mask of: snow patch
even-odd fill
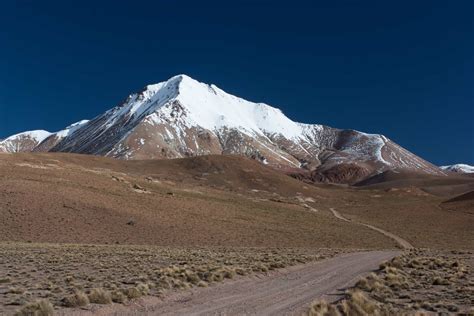
[[[452,165],[448,165],[439,167],[443,170],[460,173],[474,173],[474,166],[473,166],[466,164],[456,164]]]

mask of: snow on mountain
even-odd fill
[[[442,169],[442,170],[459,173],[474,173],[474,166],[469,165],[465,164],[456,164],[452,165],[448,165],[439,167]]]
[[[82,120],[72,124],[65,128],[65,129],[51,134],[40,142],[34,149],[33,151],[40,152],[45,152],[50,150],[65,138],[71,135],[76,131],[89,122],[88,120]]]
[[[88,120],[81,120],[81,121],[74,123],[65,128],[65,129],[55,133],[56,136],[62,138],[66,137],[72,134],[73,133],[88,122],[90,121]]]
[[[18,152],[26,152],[31,151],[46,138],[52,134],[48,131],[42,130],[34,130],[13,135],[1,141],[0,142],[0,152],[7,152],[11,153]]]
[[[280,110],[262,103],[253,103],[226,93],[214,85],[209,85],[198,82],[184,75],[171,78],[169,82],[173,85],[178,94],[173,98],[185,106],[187,110],[191,115],[188,116],[188,127],[195,126],[210,130],[218,130],[222,128],[235,128],[247,133],[252,136],[259,135],[263,136],[267,133],[279,133],[290,139],[296,138],[302,135],[302,130],[301,126],[287,118]]]
[[[124,102],[89,121],[79,122],[58,133],[52,134],[33,150],[40,151],[53,151],[81,153],[108,156],[124,159],[154,159],[175,158],[211,154],[238,154],[258,160],[273,167],[287,170],[304,168],[321,172],[321,177],[342,170],[348,170],[359,177],[381,172],[390,169],[406,169],[435,174],[445,174],[440,169],[409,152],[382,135],[364,133],[352,130],[341,130],[321,125],[297,123],[288,118],[278,109],[266,104],[250,102],[227,93],[214,85],[210,85],[199,82],[185,75],[178,75],[164,82],[147,86],[140,92],[130,95]]]
[[[11,136],[4,140],[0,141],[0,152],[5,152],[10,153],[19,152],[42,151],[48,151],[64,138],[72,134],[89,121],[87,120],[83,120],[70,125],[63,130],[53,133],[42,130],[37,130],[24,132]]]

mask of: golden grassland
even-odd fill
[[[142,296],[159,296],[170,290],[181,290],[196,287],[205,287],[211,284],[240,276],[266,272],[277,269],[331,257],[344,251],[331,249],[237,248],[167,248],[150,246],[98,245],[70,245],[46,244],[2,243],[0,247],[0,312],[24,311],[27,315],[32,309],[47,310],[72,307],[86,307],[92,304],[124,303]]]
[[[474,274],[472,270],[472,265],[474,258],[472,252],[465,251],[442,252],[423,249],[408,250],[402,255],[382,264],[377,272],[359,280],[354,287],[347,291],[346,298],[331,305],[324,301],[316,301],[306,315],[313,316],[370,315],[409,315],[430,313],[441,314],[460,313],[466,315],[474,315],[473,303],[474,291]]]

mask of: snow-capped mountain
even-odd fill
[[[43,140],[39,145],[35,147],[33,151],[40,152],[42,152],[49,151],[61,141],[65,138],[72,134],[88,122],[88,120],[82,120],[80,121],[72,124],[67,127],[63,130],[54,133],[50,133],[50,135]]]
[[[474,173],[474,166],[469,165],[465,164],[456,164],[452,165],[442,166],[440,168],[443,170],[452,172],[461,173]]]
[[[442,170],[409,152],[382,135],[368,134],[352,130],[341,130],[321,125],[297,123],[289,119],[278,109],[262,103],[253,103],[229,94],[215,86],[201,83],[185,75],[178,75],[164,82],[147,86],[140,92],[130,95],[124,102],[89,121],[83,121],[60,132],[49,135],[33,150],[69,152],[109,156],[124,159],[140,159],[173,158],[212,154],[237,154],[247,156],[277,168],[288,170],[318,170],[322,177],[339,171],[357,175],[358,179],[390,169],[406,169],[435,174],[445,174]]]
[[[35,130],[33,131],[28,131],[13,135],[5,139],[0,141],[0,152],[12,152],[10,153],[19,152],[28,152],[33,150],[46,138],[52,134],[48,132],[43,130]]]
[[[13,135],[3,140],[0,140],[0,152],[5,152],[9,153],[38,151],[47,151],[56,145],[59,141],[68,136],[83,125],[89,121],[84,120],[73,124],[58,132],[53,133],[43,130],[39,130],[29,131]]]

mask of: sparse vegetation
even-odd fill
[[[89,300],[91,303],[102,304],[111,304],[112,302],[112,297],[110,292],[101,288],[93,288],[89,294],[88,295]]]
[[[329,316],[336,315],[382,315],[411,314],[427,312],[443,314],[461,312],[468,314],[472,304],[474,278],[467,262],[472,259],[472,254],[461,252],[442,253],[427,250],[413,249],[400,256],[380,265],[380,270],[358,281],[353,289],[349,289],[346,294],[346,298],[334,304],[329,304],[323,301],[318,301],[313,304],[307,314],[313,316],[325,315]]]
[[[20,306],[30,309],[47,310],[44,303],[35,302],[36,299],[47,298],[51,304],[60,308],[74,308],[97,304],[122,303],[148,295],[160,296],[167,291],[187,289],[193,287],[206,287],[214,283],[244,275],[267,272],[276,269],[330,257],[343,251],[341,250],[320,250],[260,248],[166,248],[150,246],[132,246],[112,245],[108,246],[88,245],[29,244],[16,243],[0,244],[0,280],[4,280],[0,285],[0,312],[13,312]]]
[[[82,291],[76,290],[74,294],[66,296],[63,300],[65,306],[68,307],[76,307],[85,306],[90,303],[88,296],[84,293]]]
[[[52,304],[47,300],[38,300],[38,301],[30,303],[26,305],[14,314],[16,315],[14,316],[50,316],[54,314],[54,309]]]
[[[118,303],[123,303],[127,300],[127,296],[123,293],[124,292],[119,290],[115,290],[111,292],[111,298],[113,302]]]

